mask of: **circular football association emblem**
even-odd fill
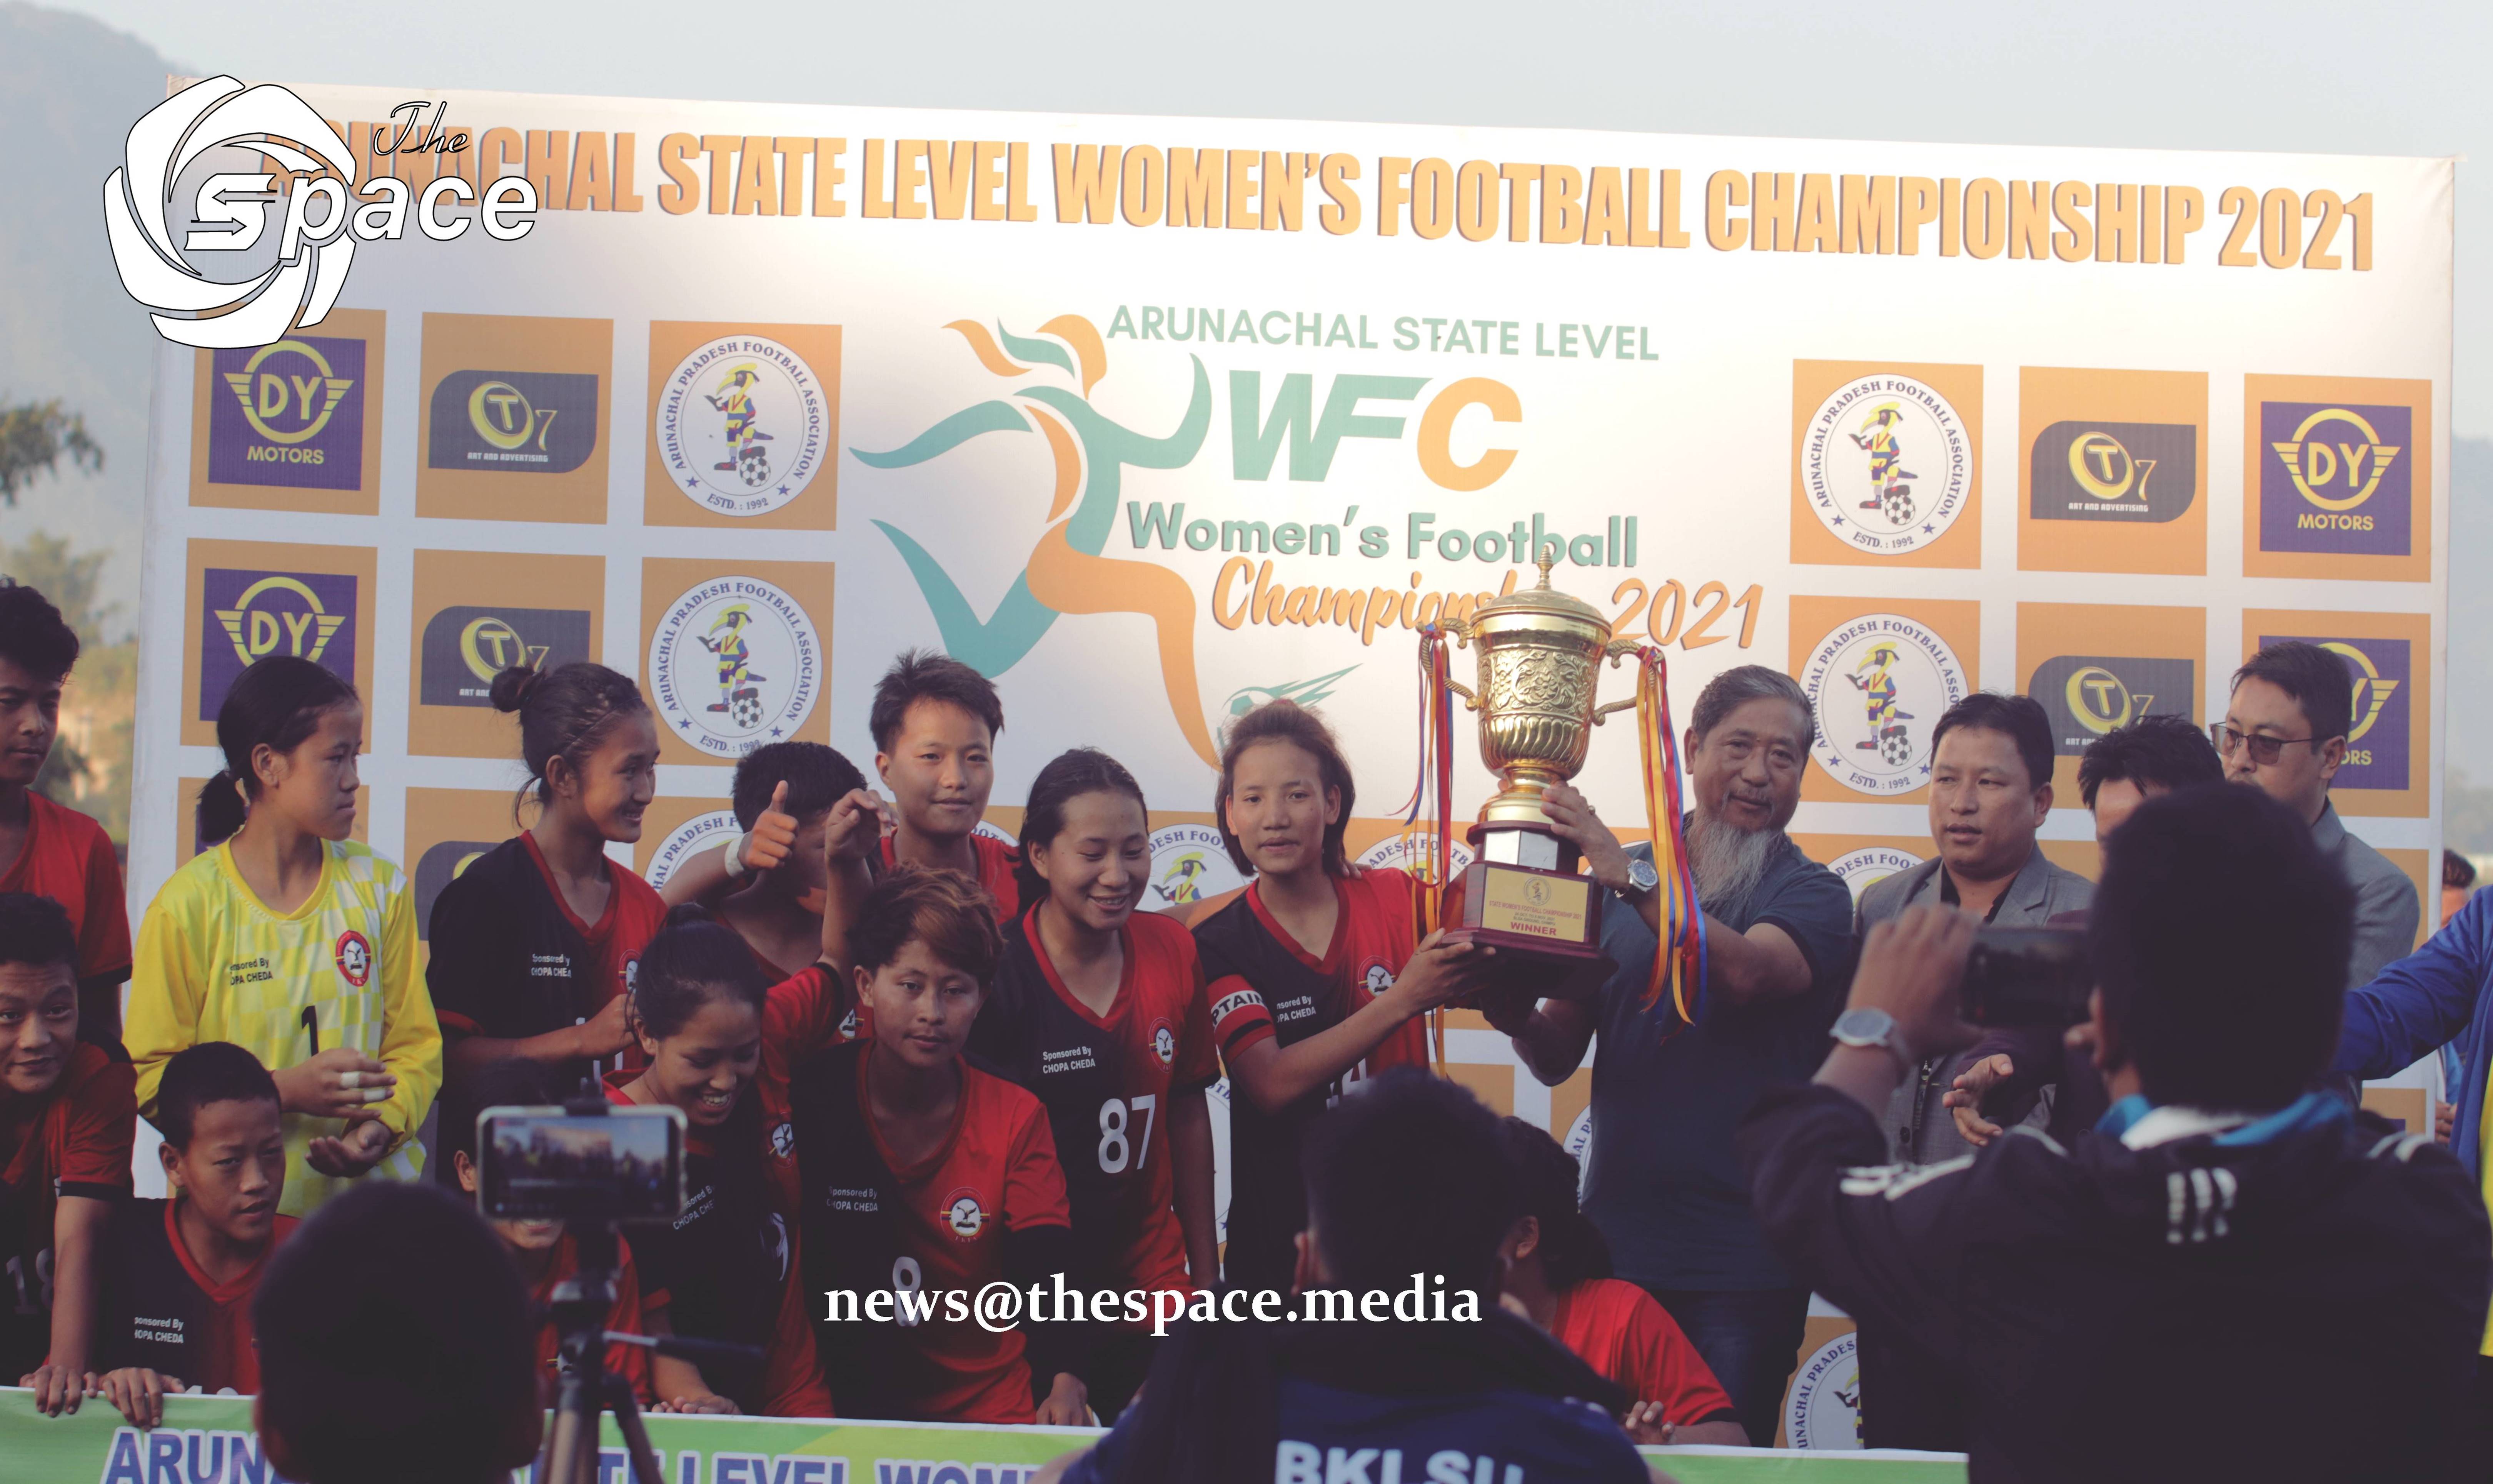
[[[1860,1390],[1856,1334],[1847,1332],[1806,1356],[1794,1374],[1786,1402],[1784,1422],[1788,1447],[1813,1450],[1860,1449],[1859,1417]]]
[[[1969,438],[1958,412],[1938,391],[1908,375],[1881,373],[1854,379],[1836,389],[1817,407],[1803,432],[1800,474],[1811,510],[1829,531],[1857,549],[1884,555],[1902,554],[1929,545],[1952,525],[1966,506],[1973,468]]]
[[[720,844],[738,829],[734,812],[721,810],[698,816],[674,828],[656,846],[644,876],[650,885],[661,889],[686,860]]]
[[[682,594],[663,612],[650,640],[647,673],[662,715],[681,738],[711,756],[737,759],[757,747],[790,737],[808,716],[821,691],[822,652],[815,622],[796,601],[774,584],[755,577],[732,576],[711,579]]]
[[[373,968],[372,951],[368,940],[357,931],[347,930],[335,941],[333,955],[338,972],[353,987],[360,989],[368,985]]]
[[[1578,1199],[1580,1202],[1588,1192],[1589,1183],[1590,1150],[1593,1135],[1593,1116],[1588,1107],[1577,1113],[1562,1141],[1562,1146],[1568,1154],[1577,1160],[1578,1167]]]
[[[954,1235],[963,1240],[973,1239],[980,1232],[986,1223],[987,1217],[976,1192],[966,1187],[953,1192],[946,1198],[942,1212],[944,1222]]]
[[[1856,903],[1869,888],[1886,876],[1909,870],[1922,863],[1923,858],[1906,850],[1890,846],[1872,846],[1849,851],[1829,863],[1829,869],[1846,884]]]
[[[1379,841],[1358,855],[1353,863],[1361,869],[1392,868],[1416,873],[1431,861],[1435,836],[1432,830],[1421,829],[1406,838],[1398,833]],[[1459,876],[1474,860],[1474,852],[1464,841],[1457,839],[1450,843],[1449,867],[1452,876]]]
[[[781,508],[801,494],[824,465],[829,421],[822,380],[802,358],[776,340],[740,334],[714,340],[695,348],[679,362],[661,388],[653,430],[663,460],[676,487],[703,508],[738,519],[759,516]]]
[[[1218,830],[1210,824],[1186,823],[1166,826],[1150,834],[1152,859],[1148,905],[1155,908],[1193,905],[1238,887],[1245,879],[1233,865]]]
[[[1832,778],[1850,788],[1877,796],[1907,792],[1929,782],[1932,730],[1939,716],[1970,690],[1964,666],[1943,638],[1917,621],[1890,613],[1870,613],[1848,621],[1813,646],[1801,681],[1816,709],[1817,724],[1811,754]]]

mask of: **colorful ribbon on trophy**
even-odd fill
[[[1403,811],[1403,827],[1398,838],[1399,856],[1419,886],[1413,893],[1415,941],[1422,940],[1441,926],[1443,894],[1451,876],[1451,847],[1448,821],[1452,812],[1453,740],[1453,691],[1446,635],[1432,623],[1421,629],[1419,763],[1414,789]],[[1445,1038],[1443,1011],[1430,1011],[1428,1018],[1433,1059],[1440,1076],[1445,1072]]]
[[[1667,698],[1666,659],[1660,647],[1642,644],[1637,651],[1639,664],[1637,699],[1640,754],[1664,931],[1641,1004],[1650,1010],[1667,989],[1682,1024],[1695,1024],[1707,971],[1704,920],[1683,833],[1683,770]]]

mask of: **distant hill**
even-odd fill
[[[129,124],[164,97],[165,77],[178,69],[141,41],[85,16],[19,3],[0,3],[0,402],[59,400],[81,413],[107,459],[101,474],[40,481],[13,510],[0,506],[0,545],[13,544],[38,528],[67,537],[79,549],[112,549],[102,581],[101,601],[117,605],[116,629],[135,623],[138,582],[136,541],[145,481],[153,330],[118,284],[98,208],[102,182],[120,160]]]

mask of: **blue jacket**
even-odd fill
[[[2483,1153],[2478,1143],[2487,1087],[2488,1059],[2493,1057],[2493,890],[2475,894],[2447,926],[2417,951],[2386,966],[2374,980],[2348,992],[2334,1070],[2365,1079],[2391,1076],[2456,1037],[2464,1075],[2456,1093],[2452,1151],[2480,1182]]]

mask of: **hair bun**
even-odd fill
[[[718,922],[716,916],[705,905],[698,902],[686,902],[670,906],[662,922],[662,930],[680,928],[698,924]]]
[[[526,665],[515,665],[503,668],[495,675],[490,687],[490,699],[497,711],[508,713],[520,710],[544,677],[541,670]]]

